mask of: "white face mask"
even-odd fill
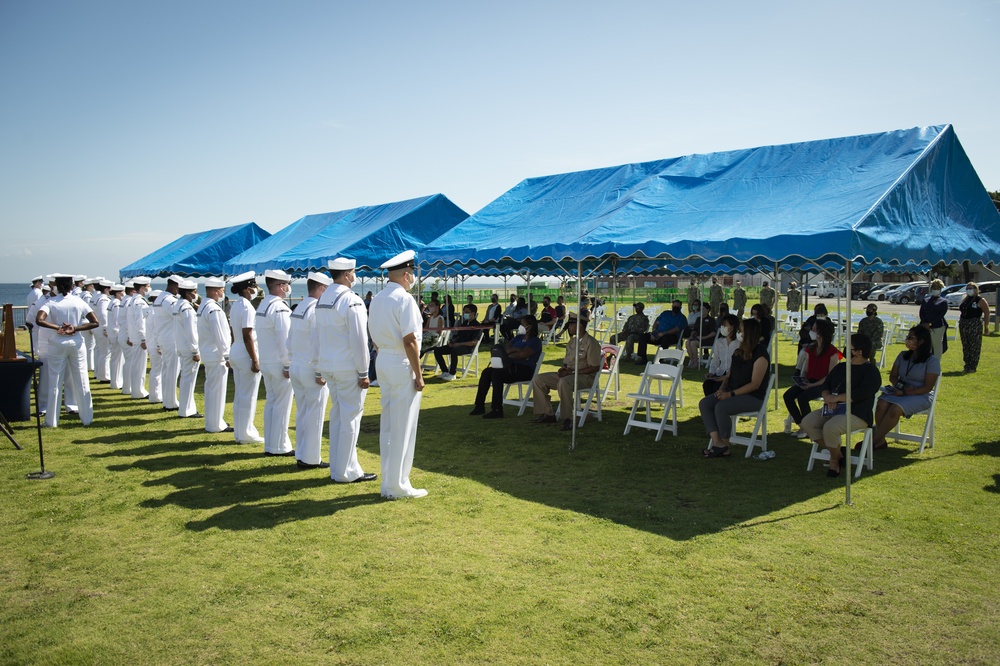
[[[257,296],[259,291],[255,288],[251,288],[249,291],[248,298],[250,300],[254,300]]]
[[[810,340],[815,341],[817,338],[817,332],[815,331],[810,331],[808,332],[809,334]]]
[[[520,335],[526,335],[527,330],[526,329],[523,325],[520,325],[517,330],[517,334]]]
[[[934,297],[936,297],[940,296],[941,292],[941,290],[937,289],[930,291],[930,295]]]
[[[731,330],[730,327],[726,326],[721,326],[719,330],[720,335],[723,337],[728,337]]]
[[[976,295],[977,291],[976,289],[972,288],[966,288],[966,292],[967,294],[972,296]]]
[[[350,287],[352,288],[357,284],[358,280],[355,274],[352,273],[350,281]]]
[[[819,320],[827,320],[827,316],[823,315],[816,315],[816,319]]]
[[[743,343],[742,342],[744,338],[743,333],[737,333],[735,340],[739,343]]]

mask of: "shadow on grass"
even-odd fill
[[[467,416],[471,406],[422,408],[414,466],[419,470],[467,478],[517,498],[587,515],[680,540],[733,528],[766,517],[770,520],[790,520],[813,513],[788,509],[832,492],[831,499],[839,505],[844,499],[845,478],[829,479],[820,464],[809,474],[805,470],[811,445],[781,433],[769,433],[769,448],[778,455],[765,463],[744,458],[745,447],[734,447],[731,458],[703,459],[699,453],[708,442],[700,418],[689,413],[700,396],[685,395],[687,409],[679,423],[680,437],[667,436],[655,443],[653,432],[642,430],[622,435],[627,415],[624,402],[604,413],[604,422],[590,421],[578,432],[576,451],[569,451],[570,436],[553,425],[531,425],[529,412],[522,417],[511,416],[497,422]],[[877,453],[874,473],[865,470],[860,480],[852,480],[857,492],[880,474],[912,464],[910,449],[892,446]],[[365,417],[359,447],[378,455],[378,417]],[[434,492],[432,482],[421,480],[415,484]],[[740,432],[748,432],[750,423],[741,423]],[[771,412],[772,424],[781,415]]]
[[[959,452],[963,455],[972,456],[992,456],[996,457],[1000,456],[1000,440],[995,441],[983,442],[977,442],[972,445],[972,450]]]
[[[227,508],[202,521],[190,521],[184,526],[190,531],[203,531],[213,528],[232,530],[269,529],[281,524],[313,518],[329,516],[343,510],[386,501],[381,498],[379,493],[364,494],[321,500],[297,500],[248,505],[240,504]]]

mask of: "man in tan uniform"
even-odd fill
[[[587,333],[587,318],[577,318],[576,313],[569,313],[566,328],[570,336],[563,365],[558,371],[538,374],[533,381],[533,411],[536,416],[533,423],[557,423],[549,396],[549,390],[557,389],[563,419],[561,430],[572,430],[572,421],[575,415],[574,372],[579,364],[578,388],[589,388],[602,365],[601,345],[595,338]]]

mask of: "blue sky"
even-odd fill
[[[676,156],[952,122],[985,186],[1000,190],[999,94],[994,69],[1000,58],[1000,0],[811,3],[795,2],[420,2],[91,1],[3,0],[0,4],[0,221],[0,282],[20,282],[40,272],[64,271],[116,276],[118,269],[186,233],[254,221],[273,233],[305,215],[442,193],[471,214],[526,177]]]

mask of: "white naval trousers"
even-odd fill
[[[410,483],[409,476],[412,466],[420,405],[422,394],[414,388],[415,375],[405,354],[395,353],[381,350],[376,358],[376,369],[381,391],[380,446],[381,468],[382,475],[381,494],[389,498],[400,498],[425,494],[414,489]]]
[[[94,370],[96,381],[109,381],[110,375],[110,358],[109,354],[110,340],[101,329],[94,329],[95,346],[94,361]]]
[[[88,369],[93,370],[95,369],[95,353],[96,347],[95,330],[99,336],[99,329],[90,329],[82,332],[85,345],[86,359],[87,361]]]
[[[251,362],[249,357],[231,356],[230,361],[233,370],[234,382],[233,414],[234,426],[234,437],[237,442],[244,443],[259,443],[264,442],[254,424],[261,373],[251,372]]]
[[[122,370],[122,380],[121,391],[123,395],[131,396],[131,368],[134,351],[138,345],[129,346],[127,340],[127,334],[119,336],[119,343],[123,353]]]
[[[155,348],[147,349],[149,359],[148,398],[149,402],[154,404],[162,402],[162,387],[161,380],[162,374],[163,358],[160,352]]]
[[[109,380],[111,389],[121,390],[123,381],[124,354],[116,336],[112,339],[109,335]]]
[[[48,344],[38,344],[36,341],[35,350],[36,359],[43,364],[39,371],[38,388],[38,408],[39,412],[47,412],[49,379],[48,378],[48,367],[49,361],[48,354]],[[39,331],[37,324],[32,331]]]
[[[365,473],[357,458],[357,445],[367,390],[360,389],[356,370],[351,369],[344,371],[324,372],[323,375],[329,385],[331,402],[329,417],[329,458],[331,479],[341,482],[349,482],[358,479]]]
[[[205,360],[204,405],[205,425],[206,432],[223,432],[228,426],[223,419],[227,388],[228,371],[225,360],[221,358],[217,360]]]
[[[179,376],[178,411],[178,417],[190,417],[197,413],[194,397],[195,386],[200,362],[193,359],[193,354],[176,354],[178,361]],[[165,387],[164,395],[169,394],[169,387]]]
[[[133,399],[145,399],[149,395],[146,389],[146,375],[148,356],[148,351],[142,347],[140,343],[133,343],[132,352],[129,369],[130,385],[130,394]]]
[[[178,355],[176,345],[161,346],[162,356],[161,381],[161,395],[163,406],[168,409],[178,409],[179,405],[177,392],[178,382],[180,371],[180,364]]]
[[[296,408],[295,447],[297,460],[310,464],[319,464],[321,460],[321,447],[326,407],[330,392],[327,386],[317,384],[312,366],[293,362],[289,370]]]
[[[57,427],[64,380],[75,396],[82,424],[89,425],[93,419],[93,407],[86,362],[86,349],[83,341],[72,336],[59,336],[53,338],[48,345],[47,365],[48,383],[48,404],[51,408],[47,410],[45,421],[46,427]]]
[[[292,389],[290,380],[284,377],[282,363],[261,363],[261,374],[265,385],[266,393],[264,412],[264,451],[268,453],[286,453],[293,450],[287,433],[290,419],[292,398]]]

